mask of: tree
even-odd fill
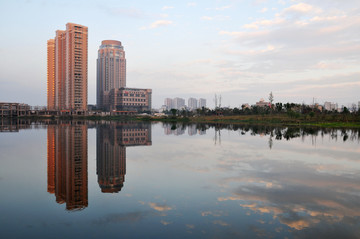
[[[176,116],[177,111],[178,110],[173,108],[170,110],[173,116]]]
[[[270,108],[272,108],[272,104],[274,100],[274,97],[272,91],[271,91],[269,95],[269,98],[268,98],[270,102]]]

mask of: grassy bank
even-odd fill
[[[190,118],[182,117],[155,117],[147,118],[147,120],[155,121],[170,122],[175,122],[204,123],[208,123],[215,124],[213,123],[230,124],[248,124],[271,125],[281,125],[288,126],[295,125],[312,126],[325,127],[348,128],[360,128],[360,116],[350,116],[336,115],[336,117],[333,115],[323,115],[316,117],[300,117],[296,118],[290,117],[286,115],[275,114],[273,115],[249,115],[227,116],[206,116],[188,117]],[[142,120],[142,117],[138,117],[137,120]]]
[[[292,117],[286,114],[269,114],[267,115],[247,115],[225,116],[203,116],[187,117],[173,116],[165,117],[143,116],[59,116],[33,116],[21,117],[23,118],[35,120],[48,119],[79,120],[90,120],[99,121],[103,120],[112,121],[142,121],[167,122],[201,123],[220,124],[249,124],[283,126],[308,126],[346,128],[360,128],[360,115],[350,115],[352,114],[344,115],[340,114],[334,115],[328,114],[330,115],[323,114],[310,117],[309,115],[302,115],[298,117]]]

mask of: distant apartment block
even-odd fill
[[[197,109],[198,107],[198,100],[194,98],[189,98],[188,101],[188,108],[191,109]]]
[[[88,40],[88,28],[79,24],[67,23],[66,26],[66,30],[57,30],[56,33],[55,39],[48,40],[47,45],[47,105],[49,110],[82,111],[87,111],[87,86],[87,76]]]
[[[121,88],[117,89],[111,89],[109,93],[109,105],[111,111],[130,111],[134,112],[151,111],[152,99],[152,89],[126,88]]]
[[[177,110],[184,108],[185,106],[185,100],[182,98],[177,98],[179,97],[175,98],[174,97],[173,104],[173,108],[175,109],[179,109]]]
[[[164,105],[166,106],[167,110],[169,110],[173,108],[173,99],[169,98],[166,98],[164,101]]]
[[[164,106],[165,106],[167,110],[175,109],[180,110],[186,108],[185,101],[185,99],[177,97],[177,98],[172,99],[170,98],[165,98],[164,102]],[[189,98],[187,108],[191,110],[193,110],[199,108],[206,107],[206,99],[201,98],[198,100],[195,98]]]
[[[206,108],[206,99],[201,98],[199,99],[198,108],[202,108],[202,107]]]
[[[104,40],[101,45],[98,51],[97,68],[97,108],[104,109],[108,111],[110,107],[109,96],[111,89],[117,89],[126,87],[126,65],[125,52],[123,47],[120,41],[112,40]]]
[[[338,110],[338,104],[330,102],[325,102],[324,105],[325,110],[329,111]]]

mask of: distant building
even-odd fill
[[[177,98],[179,97],[175,98],[174,97],[173,104],[173,108],[175,109],[179,109],[177,110],[184,108],[185,106],[185,100],[182,98]]]
[[[194,98],[189,98],[188,101],[188,107],[190,110],[197,109],[198,107],[198,100]]]
[[[256,106],[260,107],[264,107],[269,106],[270,108],[270,102],[265,102],[264,99],[260,99],[260,101],[258,102],[256,102]]]
[[[250,109],[251,108],[249,104],[248,103],[244,103],[243,105],[242,103],[242,107],[243,111],[245,109]]]
[[[198,108],[200,108],[205,107],[206,109],[206,99],[201,98],[199,99]]]
[[[169,110],[173,108],[173,99],[169,98],[166,98],[164,101],[164,105],[166,106],[167,110]]]
[[[17,103],[1,102],[0,103],[0,117],[15,117],[28,115],[30,110],[30,106],[26,104]]]
[[[50,110],[87,111],[87,93],[88,86],[87,71],[88,67],[87,63],[88,55],[88,27],[68,22],[66,25],[66,30],[57,30],[55,38],[47,41],[47,65],[48,63],[47,71],[48,75],[47,82],[47,103],[49,111]]]
[[[97,68],[97,109],[104,109],[108,111],[110,107],[109,96],[110,90],[115,89],[126,87],[126,65],[125,52],[123,47],[120,41],[112,40],[103,40],[98,51]]]
[[[325,102],[324,105],[325,110],[329,111],[338,110],[338,104],[329,102]]]
[[[138,112],[147,111],[151,111],[152,97],[152,89],[125,88],[120,88],[118,89],[111,89],[109,93],[109,103],[111,111],[131,111]]]

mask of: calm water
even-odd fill
[[[0,238],[94,238],[110,236],[125,238],[360,238],[360,152],[359,131],[345,130],[284,128],[164,124],[65,121],[56,123],[2,122],[0,130]]]

